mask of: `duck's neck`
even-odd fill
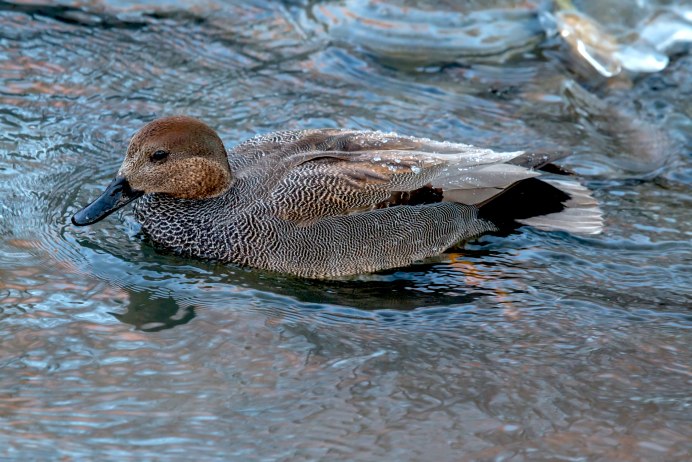
[[[157,244],[180,254],[204,258],[223,259],[225,255],[232,253],[233,233],[235,232],[232,217],[235,195],[229,190],[223,194],[214,198],[202,200],[179,199],[163,194],[146,194],[134,205],[135,217],[142,226],[143,232]]]

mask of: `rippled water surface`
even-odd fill
[[[689,54],[690,5],[667,1],[574,2],[580,13],[597,19],[615,42],[680,31],[658,54],[669,61],[664,70],[649,74],[623,73],[607,80],[550,27],[553,12],[526,2],[286,1],[71,1],[41,2],[0,2],[0,457],[19,460],[348,460],[689,460],[692,430],[691,312],[692,58]],[[68,218],[106,185],[119,166],[129,135],[153,117],[183,113],[200,117],[217,129],[228,146],[256,134],[286,128],[327,127],[370,128],[499,148],[571,150],[575,154],[561,164],[583,176],[603,206],[607,223],[603,235],[582,237],[523,228],[509,236],[486,236],[438,259],[407,268],[341,281],[311,281],[177,257],[156,251],[140,235],[128,209],[90,228],[73,228]]]

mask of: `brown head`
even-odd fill
[[[92,224],[133,200],[146,193],[163,193],[177,198],[202,200],[220,195],[230,187],[232,177],[225,148],[215,131],[199,120],[184,116],[174,116],[155,120],[146,125],[135,134],[131,140],[123,163],[116,177],[100,197],[76,214],[72,220],[75,225]]]
[[[183,116],[175,116],[155,120],[146,125],[131,138],[126,156],[117,176],[126,177],[132,189],[150,193],[165,193],[178,198],[193,199],[205,199],[219,195],[230,186],[231,174],[224,145],[214,130],[199,120]]]

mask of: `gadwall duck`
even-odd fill
[[[227,152],[217,133],[199,120],[178,115],[152,121],[133,136],[119,172],[100,197],[75,214],[71,221],[77,226],[92,225],[135,199],[134,214],[144,233],[155,243],[183,256],[199,257],[313,278],[330,278],[400,267],[439,254],[458,243],[488,232],[496,232],[526,224],[543,229],[595,234],[602,230],[601,212],[588,190],[550,163],[561,155],[495,151],[459,144],[371,131],[324,129],[279,132],[252,138]]]

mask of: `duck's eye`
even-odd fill
[[[168,157],[170,153],[168,151],[162,150],[157,150],[150,157],[152,161],[156,162],[160,162],[164,160]]]

